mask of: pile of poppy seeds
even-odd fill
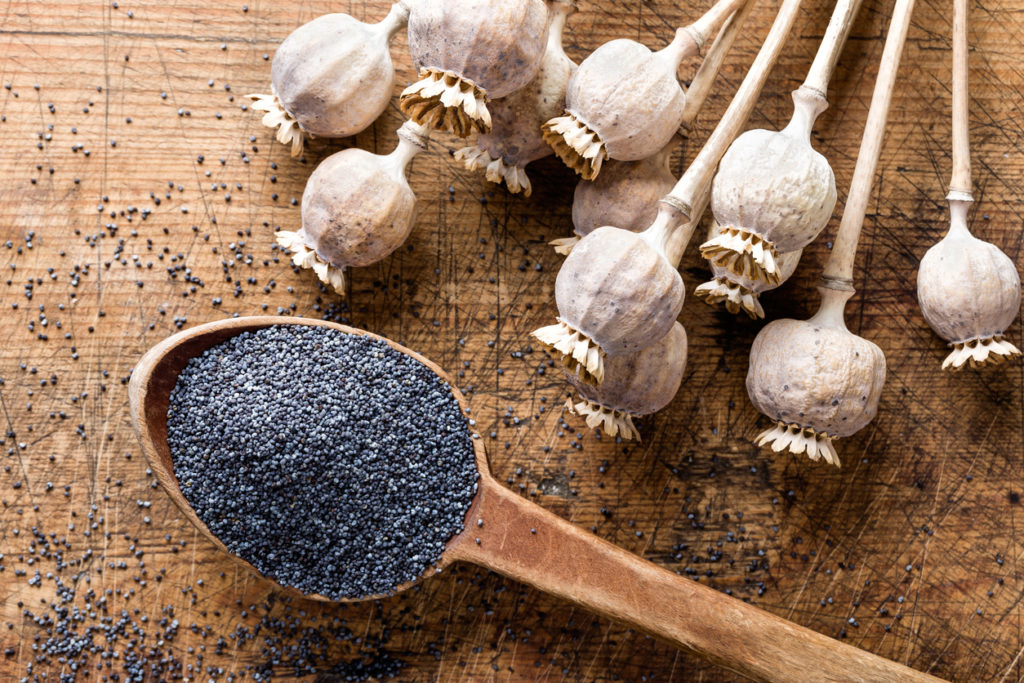
[[[449,385],[425,365],[378,339],[320,326],[286,325],[241,333],[193,358],[179,376],[169,401],[167,439],[180,488],[202,521],[233,552],[281,584],[336,599],[388,594],[401,584],[416,579],[438,560],[448,539],[460,532],[478,484],[471,431]]]

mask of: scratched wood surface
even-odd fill
[[[0,9],[0,288],[3,463],[0,491],[0,679],[72,671],[55,656],[35,664],[60,606],[84,609],[80,630],[107,614],[134,620],[138,643],[180,663],[179,677],[201,681],[270,672],[289,679],[302,658],[327,680],[359,675],[357,662],[402,662],[399,680],[730,680],[730,673],[473,566],[458,566],[409,593],[373,604],[345,606],[275,600],[271,584],[237,570],[189,527],[147,473],[129,424],[125,380],[142,351],[178,329],[225,316],[278,312],[346,321],[406,343],[459,375],[498,478],[546,508],[656,563],[827,634],[945,678],[966,681],[1020,680],[1024,676],[1017,518],[1024,478],[1023,366],[950,375],[938,371],[945,349],[924,323],[913,296],[917,261],[946,228],[944,195],[949,169],[949,3],[918,1],[861,249],[849,326],[885,350],[889,373],[878,416],[868,428],[839,443],[842,470],[757,450],[750,441],[762,425],[743,388],[749,346],[762,323],[736,318],[690,297],[681,316],[691,339],[689,364],[682,390],[668,409],[642,423],[643,444],[627,446],[596,437],[561,408],[567,387],[527,334],[554,316],[553,284],[560,260],[545,242],[569,233],[572,175],[551,158],[531,166],[534,197],[512,197],[462,169],[449,155],[459,141],[438,135],[411,168],[420,214],[406,248],[377,265],[350,272],[347,297],[321,291],[309,272],[295,273],[272,243],[274,228],[296,228],[304,180],[323,157],[350,144],[386,153],[401,119],[394,105],[373,128],[349,141],[314,141],[303,160],[292,160],[246,105],[245,93],[265,90],[274,47],[296,26],[332,9],[377,21],[388,3],[143,1],[97,2],[8,0]],[[977,233],[1020,259],[1024,170],[1022,4],[983,0],[971,6],[971,126],[978,200],[970,217]],[[835,168],[841,205],[849,183],[891,4],[866,0],[814,139]],[[608,39],[631,36],[657,48],[702,8],[664,1],[582,0],[567,33],[577,60]],[[789,46],[757,105],[750,127],[781,127],[828,18],[827,2],[807,0]],[[764,34],[777,2],[762,0],[697,125],[675,159],[691,158],[723,110]],[[764,301],[769,318],[808,315],[834,220],[821,241],[808,249],[798,277]],[[94,654],[77,680],[104,680],[122,665]],[[688,290],[707,272],[691,248],[682,267]],[[413,76],[402,36],[392,46],[402,84]],[[302,649],[302,627],[321,633],[334,634]],[[1020,346],[1020,326],[1008,334]]]

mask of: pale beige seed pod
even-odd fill
[[[651,233],[635,233],[606,225],[596,230],[580,241],[563,263],[556,279],[555,292],[559,315],[557,324],[535,330],[532,334],[546,346],[560,354],[565,365],[585,382],[599,384],[604,380],[605,357],[631,353],[651,344],[669,332],[682,307],[685,292],[680,275],[660,251],[646,241]]]
[[[585,418],[586,424],[592,429],[600,428],[611,437],[621,434],[622,438],[641,440],[633,419],[660,411],[674,398],[680,386],[686,368],[687,352],[687,338],[683,325],[676,321],[669,332],[659,341],[635,353],[611,356],[606,359],[604,380],[598,387],[584,382],[574,373],[566,372],[566,376],[579,395],[579,401],[566,400],[569,410]]]
[[[685,93],[677,78],[677,72],[682,60],[700,52],[708,35],[741,4],[736,0],[720,0],[691,26],[679,28],[670,44],[656,53],[634,40],[619,39],[603,44],[585,59],[570,80],[566,90],[565,113],[544,123],[544,137],[564,163],[588,180],[596,178],[607,158],[627,161],[643,159],[655,154],[668,143],[679,128],[684,116]]]
[[[402,0],[393,5],[387,17],[377,24],[367,24],[345,14],[329,14],[316,18],[293,31],[276,50],[271,67],[271,94],[249,94],[255,101],[251,108],[266,112],[261,120],[264,125],[277,129],[277,139],[284,144],[291,144],[291,156],[300,156],[306,136],[345,137],[357,134],[368,127],[381,115],[391,99],[395,83],[395,71],[390,54],[390,43],[396,33],[405,26],[409,15],[407,0]]]
[[[721,234],[701,245],[701,254],[711,262],[752,280],[760,280],[777,285],[780,279],[779,254],[800,250],[814,240],[829,221],[837,199],[834,175],[826,158],[813,149],[810,143],[811,125],[826,103],[821,96],[801,89],[793,92],[794,114],[790,123],[781,131],[751,130],[738,137],[723,157],[713,182],[711,204],[715,218],[723,228]]]
[[[755,280],[744,275],[736,273],[723,266],[711,262],[712,279],[698,286],[693,294],[711,305],[722,303],[730,313],[736,314],[742,311],[753,319],[762,319],[765,315],[759,298],[763,292],[773,290],[788,280],[795,271],[799,263],[802,253],[802,249],[795,251],[778,254],[779,281],[773,284],[760,280]],[[708,232],[708,239],[713,240],[723,232],[717,221],[712,220]]]
[[[675,146],[675,139],[650,158],[628,162],[611,160],[604,165],[602,173],[592,181],[580,180],[577,184],[573,195],[572,214],[574,236],[551,241],[557,252],[567,255],[580,239],[599,227],[606,225],[611,225],[634,232],[639,232],[650,226],[657,216],[659,200],[670,192],[677,180],[670,168],[671,153]]]
[[[413,121],[463,137],[469,136],[473,130],[483,133],[489,132],[492,124],[487,102],[511,94],[531,81],[539,69],[546,45],[548,9],[544,0],[417,0],[411,9],[408,26],[408,41],[413,63],[419,72],[420,80],[404,89],[400,101],[401,110]]]
[[[757,445],[770,446],[776,453],[787,449],[794,454],[806,453],[812,460],[824,459],[827,463],[840,466],[833,439],[852,435],[874,419],[885,381],[886,369],[884,354],[875,344],[849,332],[843,318],[844,304],[854,292],[819,287],[823,302],[816,315],[805,321],[786,319],[773,321],[763,328],[752,345],[746,387],[753,405],[777,424],[758,436]]]
[[[415,155],[426,148],[428,130],[408,120],[398,131],[398,145],[391,154],[377,155],[358,148],[347,149],[330,156],[318,165],[307,182],[302,201],[302,228],[298,231],[280,231],[276,233],[277,243],[293,252],[292,263],[304,268],[313,268],[320,280],[344,294],[343,268],[373,264],[390,254],[404,242],[413,227],[416,199],[406,179],[406,168]]]
[[[553,0],[547,45],[538,73],[529,84],[509,95],[488,104],[492,123],[491,132],[478,136],[475,144],[456,151],[455,158],[463,162],[468,170],[484,172],[487,180],[494,183],[504,182],[510,192],[531,196],[532,186],[525,169],[528,163],[552,155],[552,151],[543,138],[540,125],[562,111],[566,86],[577,65],[564,53],[562,41],[566,18],[576,9],[573,0]]]
[[[685,29],[679,29],[674,40],[662,50],[653,52],[640,43],[625,39],[613,40],[601,46],[585,59],[570,80],[566,92],[565,114],[551,119],[544,124],[544,138],[563,162],[587,180],[597,177],[606,158],[628,161],[649,157],[666,145],[680,127],[686,96],[675,75],[682,58],[693,53],[694,37]]]
[[[937,334],[948,342],[953,349],[941,365],[943,369],[961,370],[968,363],[973,367],[987,364],[996,364],[1008,358],[1020,355],[1019,349],[1004,338],[1005,329],[1017,318],[1021,303],[1021,287],[1019,274],[1012,260],[993,244],[977,239],[969,232],[966,221],[968,201],[950,201],[951,227],[946,236],[926,253],[921,262],[917,280],[918,300],[926,321]]]

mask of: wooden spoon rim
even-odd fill
[[[363,330],[327,321],[281,316],[252,316],[224,319],[199,325],[176,333],[157,344],[144,354],[132,371],[129,386],[131,420],[145,458],[150,468],[177,508],[202,534],[240,566],[270,581],[293,596],[332,602],[356,602],[383,598],[411,587],[427,576],[437,573],[457,559],[449,551],[459,540],[468,536],[467,532],[454,535],[447,543],[436,565],[428,566],[419,578],[399,585],[390,593],[351,598],[333,599],[318,593],[304,593],[296,588],[284,585],[259,571],[253,564],[231,551],[203,522],[183,494],[174,472],[169,449],[166,442],[166,410],[170,391],[188,360],[213,346],[241,333],[278,325],[298,325],[326,327],[350,334],[365,336],[383,341],[396,350],[411,357],[426,366],[448,384],[463,414],[468,415],[466,400],[448,373],[431,360],[385,337]],[[472,440],[479,478],[476,493],[466,513],[464,525],[467,530],[478,506],[482,487],[494,485],[482,440],[475,435]]]

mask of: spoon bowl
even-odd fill
[[[350,334],[366,336],[383,341],[396,350],[415,359],[447,382],[463,413],[468,413],[465,398],[445,371],[427,358],[393,341],[366,331],[331,322],[280,316],[256,316],[226,319],[200,325],[175,334],[153,347],[142,357],[133,370],[129,386],[130,408],[133,425],[148,465],[177,508],[209,540],[243,568],[262,576],[261,572],[247,560],[229,550],[198,516],[180,488],[167,439],[167,419],[170,395],[181,372],[192,358],[236,335],[278,325],[297,325],[326,327]],[[428,575],[439,572],[455,561],[448,548],[459,541],[462,535],[455,535],[448,543],[438,563],[426,569],[418,580],[403,583],[396,587],[392,593],[407,589]],[[291,595],[324,601],[353,602],[387,597],[383,594],[372,594],[357,598],[335,599],[316,593],[305,593],[285,584],[275,584]],[[481,479],[490,478],[486,453],[479,439],[473,439],[476,467]],[[480,498],[477,494],[467,511],[464,526],[468,527]]]
[[[657,566],[583,530],[505,488],[491,475],[481,439],[473,439],[475,459],[479,477],[477,491],[465,515],[465,530],[449,539],[437,563],[427,568],[419,579],[400,585],[393,592],[400,591],[458,561],[471,562],[564,599],[696,653],[720,665],[759,680],[792,681],[886,680],[931,681],[940,680],[807,629]],[[259,575],[256,567],[228,550],[200,519],[179,488],[167,440],[167,414],[170,395],[180,373],[193,357],[237,334],[277,325],[315,325],[379,339],[423,364],[448,383],[464,414],[466,402],[447,373],[428,359],[379,335],[329,322],[287,317],[262,316],[215,321],[175,334],[146,352],[133,371],[129,387],[131,416],[144,455],[159,482],[183,515],[232,560]],[[289,594],[322,600],[330,598],[281,586]],[[369,594],[359,601],[383,597]]]

